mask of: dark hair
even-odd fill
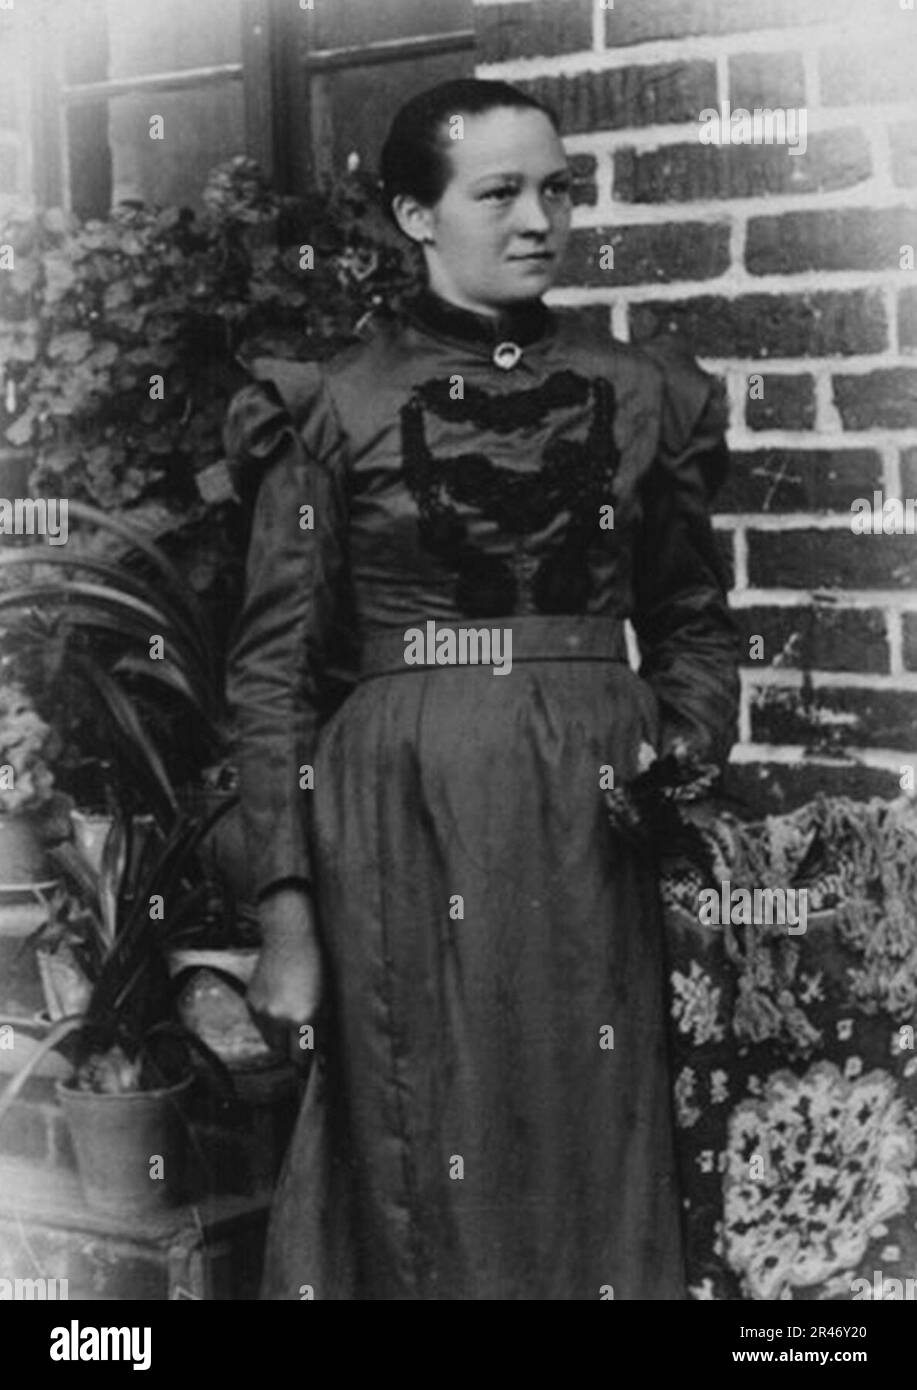
[[[396,113],[381,152],[381,181],[385,210],[392,219],[392,201],[397,195],[410,194],[425,206],[431,206],[439,200],[449,180],[449,169],[442,129],[452,115],[477,115],[501,108],[531,109],[544,113],[559,134],[559,123],[555,112],[547,105],[506,82],[461,78],[441,83],[410,98]]]

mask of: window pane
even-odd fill
[[[179,91],[157,90],[110,99],[109,133],[113,165],[113,201],[133,197],[147,202],[197,204],[207,175],[216,163],[245,151],[244,90],[239,78]],[[154,7],[141,0],[108,0],[110,62],[109,77],[114,79],[241,61],[241,25],[239,0],[158,0]],[[162,116],[163,139],[151,139],[151,117]]]

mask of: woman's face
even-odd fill
[[[405,231],[423,244],[430,288],[444,298],[474,311],[495,315],[502,306],[539,297],[550,287],[557,273],[568,238],[571,214],[570,176],[563,146],[549,119],[541,111],[508,107],[462,117],[462,138],[446,139],[451,176],[439,201],[429,209],[405,199],[399,217]]]

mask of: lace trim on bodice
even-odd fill
[[[452,399],[449,381],[430,380],[417,386],[400,412],[404,478],[417,506],[420,544],[455,572],[455,602],[462,613],[477,617],[533,613],[583,612],[592,590],[588,554],[603,534],[599,528],[599,507],[610,504],[620,456],[613,435],[614,387],[604,378],[587,379],[567,370],[552,374],[541,387],[497,394],[466,383],[464,398]],[[561,437],[550,440],[542,451],[541,466],[533,473],[521,473],[497,464],[478,451],[444,457],[434,456],[426,441],[425,410],[448,423],[462,422],[500,434],[539,425],[552,410],[583,404],[591,398],[591,415],[586,437],[580,441]],[[490,554],[468,541],[468,523],[454,504],[474,509],[516,542],[510,556]],[[530,540],[564,513],[566,523],[538,544]]]

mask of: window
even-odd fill
[[[102,215],[112,203],[125,198],[195,205],[209,169],[241,151],[254,156],[277,188],[302,193],[313,179],[328,180],[354,150],[372,168],[378,159],[380,137],[395,106],[409,94],[446,77],[473,72],[474,40],[470,0],[313,0],[314,10],[303,8],[301,0],[89,0],[43,0],[33,13],[33,190],[41,203],[62,203],[83,215]]]

